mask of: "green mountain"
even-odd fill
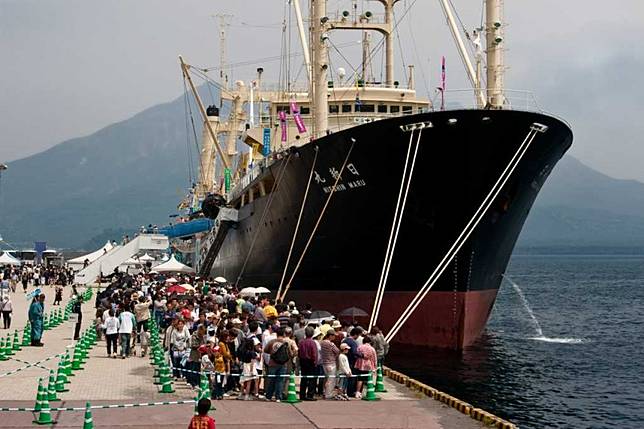
[[[110,238],[116,239],[149,223],[164,224],[189,185],[189,158],[197,155],[194,140],[187,141],[184,98],[180,97],[171,102],[154,106],[126,120],[109,126],[91,135],[66,141],[38,154],[12,162],[2,177],[2,194],[0,198],[0,232],[7,242],[30,247],[35,240],[47,241],[50,247],[93,250]],[[568,155],[558,165],[544,187],[529,217],[518,244],[524,248],[538,246],[644,246],[644,183],[614,179],[597,172]],[[188,128],[191,138],[194,133]]]

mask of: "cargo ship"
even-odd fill
[[[290,83],[274,89],[262,83],[262,68],[252,82],[218,83],[222,102],[220,107],[204,105],[190,76],[200,71],[181,59],[182,72],[193,93],[203,121],[202,173],[184,206],[200,206],[199,214],[213,218],[207,230],[182,239],[195,267],[205,276],[223,276],[238,288],[264,286],[278,299],[337,313],[351,306],[365,310],[369,326],[378,325],[392,342],[461,350],[472,343],[485,328],[512,251],[529,211],[548,175],[572,143],[572,131],[566,122],[531,105],[529,92],[511,92],[503,87],[504,20],[501,0],[485,0],[485,25],[471,34],[461,35],[448,0],[441,3],[472,86],[456,104],[443,83],[439,90],[441,104],[417,97],[411,66],[403,84],[394,79],[394,0],[380,0],[382,15],[355,9],[328,14],[326,0],[311,0],[308,21],[303,20],[298,0],[293,0],[309,85],[297,90]],[[362,72],[346,79],[343,69],[333,74],[329,62],[330,39],[335,31],[357,31],[363,34]],[[382,33],[385,79],[380,83],[370,76],[370,32]],[[226,104],[229,117],[219,117]]]

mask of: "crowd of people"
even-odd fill
[[[125,359],[135,355],[145,356],[149,342],[148,322],[153,318],[161,328],[164,348],[171,364],[175,380],[184,380],[194,389],[198,388],[202,371],[208,374],[214,400],[234,396],[240,400],[282,401],[286,395],[288,377],[292,372],[301,375],[299,393],[301,401],[313,401],[318,399],[337,400],[360,399],[368,377],[373,377],[378,365],[382,363],[389,349],[383,335],[376,326],[369,333],[354,321],[340,321],[332,317],[322,320],[309,320],[312,312],[311,305],[307,304],[300,310],[294,302],[278,303],[266,296],[243,296],[229,284],[187,276],[169,279],[165,275],[142,273],[134,276],[118,275],[106,290],[96,295],[96,325],[106,341],[106,352],[111,357]],[[187,283],[194,286],[186,290],[172,286]]]
[[[29,287],[41,288],[47,286],[52,289],[53,300],[52,305],[59,306],[63,299],[63,291],[65,287],[73,282],[73,269],[66,267],[61,267],[52,265],[46,266],[40,264],[32,265],[25,264],[21,266],[8,265],[0,268],[0,312],[2,315],[3,329],[11,329],[11,325],[13,313],[13,303],[11,297],[11,293],[15,293],[21,286],[23,292],[27,293]]]
[[[57,286],[65,287],[73,282],[74,274],[72,268],[52,265],[45,266],[41,264],[32,265],[30,264],[25,264],[21,266],[8,265],[0,270],[2,282],[2,289],[10,289],[13,293],[21,285],[23,292],[27,292],[28,287]]]

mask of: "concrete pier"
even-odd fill
[[[387,392],[377,394],[382,400],[371,402],[358,400],[305,402],[292,404],[257,401],[239,401],[232,399],[212,402],[215,409],[210,414],[215,420],[218,428],[286,427],[290,429],[309,428],[418,428],[429,429],[507,427],[492,421],[477,421],[448,401],[442,401],[434,391],[430,394],[395,371],[387,370],[385,380]],[[71,379],[68,392],[59,393],[61,400],[49,403],[52,408],[84,407],[87,400],[94,406],[99,406],[194,400],[195,392],[182,382],[174,383],[175,393],[161,394],[153,383],[153,368],[148,357],[131,357],[126,360],[107,358],[104,341],[93,348],[83,370],[77,371]],[[72,342],[73,325],[67,322],[45,332],[43,337],[44,347],[25,347],[14,355],[12,360],[0,362],[0,408],[16,407],[31,408],[35,403],[38,377],[47,378],[49,369],[56,369],[59,359],[52,359],[9,375],[4,374],[32,363],[63,352]],[[95,427],[135,427],[140,428],[187,427],[195,406],[189,403],[113,409],[93,409],[92,414]],[[0,411],[0,426],[4,428],[33,427],[34,414],[29,411]],[[58,422],[56,427],[82,427],[84,413],[80,411],[54,411],[51,416]],[[12,328],[22,329],[26,321],[28,303],[22,293],[11,294],[14,302],[14,316]],[[89,326],[94,320],[93,300],[83,305],[83,327]],[[45,287],[47,313],[52,309],[53,288]],[[69,298],[69,289],[65,289],[65,303]],[[0,330],[0,336],[6,338],[7,331]]]

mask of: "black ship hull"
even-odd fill
[[[233,280],[239,279],[239,287],[264,286],[276,292],[284,275],[289,280],[333,186],[335,172],[339,171],[352,147],[345,171],[294,278],[286,300],[295,299],[300,306],[309,301],[317,308],[336,312],[353,305],[371,311],[383,264],[411,135],[400,128],[405,125],[430,120],[433,126],[423,130],[406,206],[378,323],[386,331],[397,319],[452,245],[519,148],[534,122],[548,126],[547,131],[538,134],[509,180],[478,226],[395,340],[404,343],[459,349],[471,343],[484,329],[514,245],[536,196],[553,167],[571,145],[573,132],[562,121],[544,114],[507,110],[460,110],[418,114],[378,121],[335,133],[298,148],[295,153],[276,162],[262,172],[246,189],[251,189],[261,181],[280,184],[264,197],[256,193],[240,207],[238,228],[229,230],[212,268],[212,273]],[[289,265],[285,266],[316,150],[318,154],[313,177]]]

